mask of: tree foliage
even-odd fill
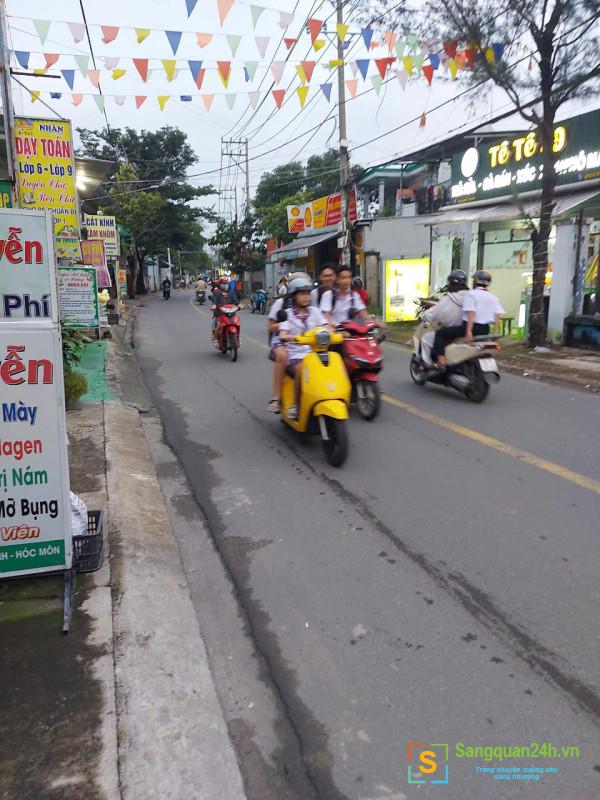
[[[211,246],[219,252],[221,264],[231,269],[237,274],[261,268],[264,264],[266,250],[256,216],[248,214],[240,220],[229,221],[222,219],[218,220],[216,230],[210,241]]]

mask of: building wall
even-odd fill
[[[393,259],[430,257],[430,241],[429,228],[417,223],[417,218],[405,218],[391,217],[374,220],[371,228],[365,228],[365,251],[379,252],[382,263]]]

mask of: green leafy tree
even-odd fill
[[[262,208],[274,205],[286,197],[294,194],[303,190],[305,181],[305,169],[300,162],[295,161],[278,167],[271,171],[263,174],[257,188],[254,200],[254,208]]]
[[[290,234],[288,230],[287,211],[287,206],[306,203],[308,199],[308,193],[304,192],[299,192],[291,196],[285,197],[275,204],[257,209],[257,218],[260,229],[275,239],[277,243],[283,242],[287,243],[293,240],[295,234]]]
[[[237,274],[241,275],[245,271],[253,271],[262,267],[264,263],[266,250],[256,216],[248,214],[240,220],[229,221],[222,219],[218,220],[216,230],[210,241],[211,246],[219,252],[221,264],[230,268]]]

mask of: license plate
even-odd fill
[[[498,370],[497,363],[495,359],[491,358],[481,358],[479,362],[480,367],[483,372],[497,372]]]

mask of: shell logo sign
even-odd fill
[[[340,192],[311,201],[305,204],[287,206],[288,224],[288,232],[297,233],[313,230],[317,230],[341,223],[342,216],[342,200]],[[355,189],[348,195],[348,216],[350,221],[355,221],[357,217],[357,206]]]

